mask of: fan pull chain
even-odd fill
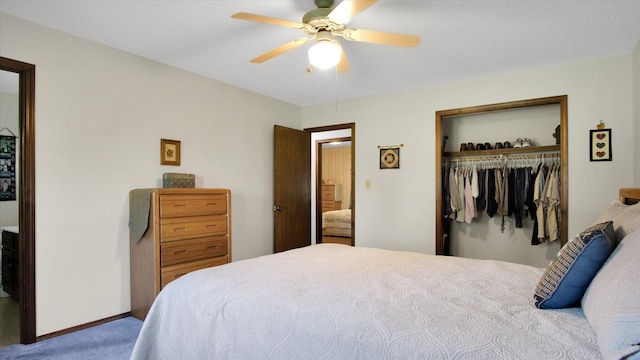
[[[337,113],[338,109],[338,71],[337,67],[338,66],[334,67],[335,73],[335,110]]]

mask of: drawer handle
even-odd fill
[[[214,245],[213,246],[209,246],[208,245],[207,250],[213,250],[218,248],[218,245]]]
[[[206,228],[214,227],[214,228],[218,226],[217,224],[210,224],[206,226],[208,227]]]
[[[174,280],[186,274],[187,273],[179,273],[181,274],[177,274],[174,276]]]
[[[186,204],[175,204],[172,206],[177,207],[186,207]]]
[[[188,250],[178,250],[180,251],[176,251],[175,250],[174,255],[185,254],[185,255],[188,254]]]
[[[178,227],[173,229],[175,230],[173,231],[180,231],[178,230],[187,231],[187,227]]]
[[[205,205],[209,206],[216,206],[217,204],[217,202],[210,202]]]

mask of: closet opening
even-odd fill
[[[518,262],[536,266],[544,266],[567,240],[568,170],[567,95],[438,111],[436,115],[436,254]],[[525,189],[533,191],[535,179],[550,180],[549,185],[557,184],[551,205],[540,205],[541,214],[528,213],[537,206],[533,202],[523,205],[526,198]],[[490,198],[492,204],[487,204],[487,193],[498,196],[495,188],[488,189],[488,182],[503,189],[502,197]],[[557,219],[557,225],[552,221],[547,225],[546,220]],[[500,203],[499,213],[494,207]],[[464,200],[461,204],[457,194]],[[454,186],[460,191],[451,191]],[[533,233],[540,228],[541,233]]]

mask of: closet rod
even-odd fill
[[[523,159],[531,159],[538,158],[543,159],[547,157],[560,157],[560,153],[550,153],[546,152],[544,153],[540,153],[520,154],[489,156],[484,155],[475,155],[460,156],[445,158],[446,161],[454,162],[472,160],[484,161],[489,160],[500,160]]]

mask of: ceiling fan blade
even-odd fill
[[[354,18],[354,17],[367,8],[377,2],[377,0],[344,0],[332,10],[327,17],[332,21],[338,24],[346,24]]]
[[[276,18],[259,15],[244,12],[240,12],[235,14],[231,16],[232,18],[245,20],[264,23],[274,25],[300,29],[304,27],[303,23],[287,20]]]
[[[421,38],[417,36],[407,35],[381,31],[361,29],[345,29],[342,34],[343,38],[347,40],[365,42],[388,45],[406,47],[416,47],[420,41]]]
[[[348,72],[350,68],[346,55],[342,46],[340,44],[341,55],[339,63],[337,65],[337,70],[339,73],[343,73]]]
[[[296,48],[305,44],[309,42],[309,41],[314,38],[310,37],[309,38],[305,37],[306,38],[299,38],[278,47],[274,49],[251,60],[252,63],[261,63],[281,54]]]

